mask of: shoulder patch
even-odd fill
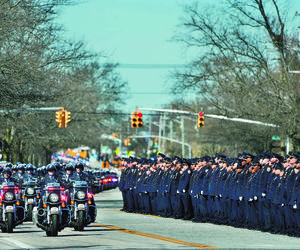
[[[208,172],[208,169],[206,169],[205,172]]]
[[[271,168],[269,166],[267,169],[267,172],[270,172],[271,170]]]

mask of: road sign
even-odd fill
[[[277,140],[281,140],[279,136],[275,135],[273,135],[272,138],[272,140],[279,141]]]

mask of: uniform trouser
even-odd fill
[[[160,216],[163,212],[164,205],[163,200],[163,194],[161,193],[157,193],[157,201],[158,207],[157,205],[158,209],[158,214],[160,214]]]
[[[258,200],[261,205],[262,221],[262,230],[265,231],[270,231],[272,227],[271,214],[271,208],[269,200],[267,200],[266,198],[262,198]]]
[[[171,201],[173,216],[180,216],[182,213],[182,211],[180,211],[180,198],[178,194],[173,194],[175,195],[171,195]]]
[[[191,201],[194,213],[194,218],[199,219],[200,219],[199,207],[198,202],[198,195],[194,196],[191,196]]]
[[[227,198],[223,197],[219,197],[220,203],[220,213],[219,217],[222,223],[226,223],[228,219],[227,211],[228,201],[227,203]]]
[[[155,192],[150,192],[149,194],[151,206],[152,211],[150,212],[155,215],[157,214],[157,193]]]
[[[285,225],[288,232],[297,226],[297,217],[296,217],[294,212],[295,212],[293,208],[292,207],[287,205],[287,206],[284,207],[285,221]]]
[[[279,232],[279,231],[283,232],[285,231],[284,216],[284,208],[280,205],[282,204],[277,204],[271,203],[271,214],[274,219],[274,223],[273,228],[274,231]]]
[[[232,224],[236,226],[238,222],[238,200],[232,200],[232,207],[231,214],[232,220]]]
[[[199,195],[199,201],[198,199],[199,205],[199,211],[200,217],[203,222],[208,221],[209,217],[208,219],[208,208],[207,210],[208,196],[206,195]]]
[[[141,200],[139,196],[140,196],[139,193],[135,192],[133,192],[134,203],[133,206],[134,211],[138,212],[140,208],[140,206]]]
[[[298,207],[295,209],[291,207],[290,208],[290,212],[291,216],[295,218],[295,220],[296,224],[292,227],[293,233],[297,235],[298,236],[300,236],[299,234],[300,232],[300,207]],[[299,206],[299,204],[296,205]]]
[[[207,204],[208,212],[209,220],[212,221],[214,217],[215,209],[214,210],[215,206],[213,196],[208,196]]]
[[[150,214],[151,212],[151,207],[149,193],[142,192],[144,193],[142,193],[143,203],[143,212]]]
[[[215,216],[218,221],[220,219],[221,209],[220,198],[217,196],[214,197],[215,208],[216,208],[215,212]]]
[[[224,204],[224,223],[227,223],[225,224],[229,223],[230,220],[231,222],[232,217],[231,219],[231,215],[230,211],[232,210],[232,200],[228,198],[226,198],[223,200]]]
[[[278,226],[277,228],[278,224],[278,220],[276,220],[277,213],[276,209],[277,209],[275,204],[274,203],[270,203],[270,209],[271,219],[271,223],[272,231],[279,230]]]
[[[189,194],[187,193],[180,193],[180,198],[182,202],[184,211],[184,217],[193,217],[193,212],[191,202],[191,198]]]
[[[252,229],[256,229],[260,228],[258,226],[258,202],[254,200],[250,202],[249,203],[249,227]]]
[[[127,210],[128,209],[128,205],[126,191],[122,191],[123,205],[123,210]]]
[[[165,215],[170,216],[172,215],[172,210],[171,201],[170,194],[168,193],[164,193],[164,198],[163,196],[164,204],[164,211]]]
[[[245,209],[244,200],[240,201],[239,199],[237,202],[237,226],[244,226],[245,220]]]
[[[278,222],[279,228],[281,233],[285,233],[286,231],[285,221],[284,208],[281,204],[277,204],[277,214],[276,218],[278,218]]]
[[[131,190],[127,190],[126,194],[128,203],[128,211],[132,212],[134,209],[134,202],[133,191]]]

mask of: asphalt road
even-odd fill
[[[0,233],[0,249],[110,249],[208,249],[212,248],[227,249],[300,249],[300,238],[278,235],[257,231],[237,228],[206,223],[194,223],[190,221],[178,220],[170,218],[163,218],[155,216],[121,212],[120,209],[122,206],[121,193],[116,189],[103,192],[96,195],[96,202],[98,210],[98,214],[96,222],[89,226],[82,232],[75,231],[71,228],[67,228],[60,232],[57,237],[47,237],[45,232],[38,228],[32,222],[26,222],[16,228],[13,233]]]

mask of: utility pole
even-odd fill
[[[166,113],[164,113],[163,124],[162,138],[163,137],[165,137],[166,125]],[[160,151],[164,152],[165,150],[165,141],[162,141],[162,150]]]
[[[159,130],[159,141],[158,146],[159,144],[159,149],[161,152],[161,141],[162,133],[161,135],[162,129],[162,115],[160,115]]]
[[[150,153],[151,141],[149,136],[148,140],[147,155],[149,159],[150,157]],[[149,135],[151,135],[151,131],[152,119],[151,118],[153,117],[150,117],[149,120]]]
[[[184,129],[184,120],[182,116],[181,118],[181,124],[182,138],[182,155],[183,159],[185,156],[185,152],[184,137],[185,136]]]

